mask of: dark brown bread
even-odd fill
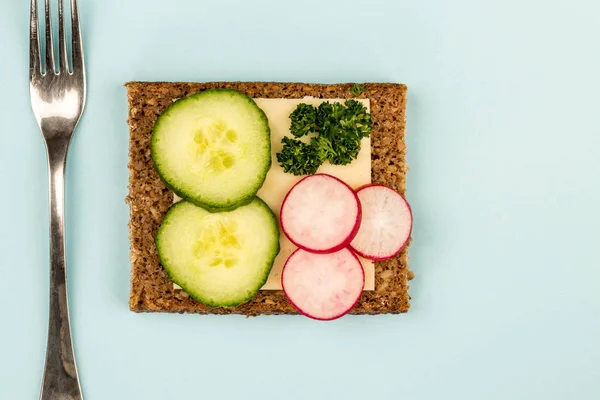
[[[149,143],[154,124],[160,114],[176,99],[210,88],[230,88],[239,90],[254,98],[300,98],[307,96],[322,98],[345,98],[354,97],[351,92],[352,83],[330,85],[295,83],[249,82],[178,83],[154,82],[130,82],[125,85],[128,93],[130,138],[129,159],[129,193],[127,200],[130,207],[130,240],[131,274],[130,309],[136,312],[159,312],[215,314],[240,314],[251,316],[266,314],[296,314],[295,310],[287,300],[282,291],[260,291],[254,299],[238,307],[227,309],[212,309],[197,302],[180,290],[175,290],[160,263],[154,242],[154,237],[163,218],[173,200],[173,195],[164,185],[154,170],[151,158]],[[407,90],[406,85],[381,83],[366,83],[361,98],[369,98],[374,125],[372,136],[372,182],[391,186],[404,195],[407,168],[405,159],[406,147],[404,143]],[[375,263],[375,290],[363,292],[361,299],[351,313],[361,314],[406,313],[410,306],[409,286],[408,282],[413,276],[408,267],[408,247],[394,259]]]

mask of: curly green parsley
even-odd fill
[[[353,85],[351,89],[351,93],[356,97],[360,96],[366,89],[361,85],[357,83]]]
[[[363,104],[350,98],[343,103],[333,103],[325,102],[320,104],[318,108],[302,103],[290,114],[292,135],[298,138],[311,135],[309,142],[296,139],[282,138],[283,147],[281,152],[277,154],[277,159],[284,172],[296,175],[313,175],[326,160],[335,165],[346,165],[352,162],[358,155],[360,151],[362,138],[370,136],[373,125],[371,116]]]

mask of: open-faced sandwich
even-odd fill
[[[132,266],[130,309],[139,312],[179,312],[258,315],[300,313],[318,320],[333,320],[348,313],[359,314],[400,313],[409,310],[408,281],[413,278],[407,263],[413,216],[405,196],[406,161],[405,130],[406,86],[380,83],[326,85],[291,83],[197,83],[131,82],[126,85],[128,91],[130,139],[129,188],[131,256]]]

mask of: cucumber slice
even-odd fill
[[[271,149],[270,132],[267,117],[251,98],[238,91],[226,89],[212,89],[178,100],[161,115],[155,125],[150,143],[152,158],[157,171],[163,180],[177,195],[212,211],[232,210],[239,206],[250,203],[263,184],[271,164]]]
[[[182,201],[173,205],[165,216],[156,236],[156,243],[161,262],[171,279],[191,296],[202,303],[212,307],[231,307],[239,305],[253,298],[266,281],[279,250],[279,228],[274,214],[262,200],[256,197],[251,203],[228,212],[212,213],[187,201]]]

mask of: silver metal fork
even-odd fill
[[[30,41],[30,91],[32,108],[46,144],[49,174],[50,236],[50,287],[48,339],[45,366],[40,399],[45,400],[81,400],[82,397],[73,349],[69,318],[66,270],[64,218],[64,194],[66,161],[69,144],[84,108],[86,96],[85,70],[77,0],[71,0],[72,40],[72,67],[70,69],[66,41],[63,0],[58,0],[59,28],[59,61],[57,69],[54,56],[50,4],[50,0],[45,0],[45,38],[46,42],[45,63],[42,63],[39,41],[37,4],[36,0],[31,0]]]

